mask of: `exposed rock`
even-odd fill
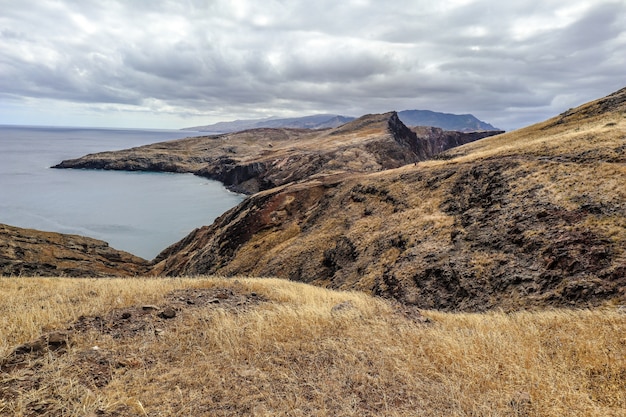
[[[273,118],[230,121],[232,122],[220,122],[210,125],[186,128],[181,130],[217,133],[228,133],[251,129],[266,128],[298,128],[315,129],[334,128],[351,121],[356,118],[330,114],[317,114],[303,117],[285,118]],[[450,130],[468,132],[492,130],[498,130],[491,125],[479,120],[471,114],[465,114],[461,115],[423,110],[404,110],[397,113],[401,121],[408,126],[431,126]]]
[[[71,332],[63,331],[56,331],[44,334],[35,340],[23,344],[16,347],[11,354],[6,357],[0,359],[0,372],[11,372],[24,367],[28,365],[32,359],[38,358],[42,357],[48,353],[55,352],[59,354],[65,353],[67,347],[70,342],[71,336]]]
[[[344,311],[351,310],[355,308],[352,302],[350,301],[345,301],[335,305],[331,308],[331,314],[336,314],[340,313]]]
[[[438,159],[446,159],[445,151],[486,137],[504,133],[503,131],[491,131],[487,133],[483,132],[470,132],[448,131],[435,127],[421,126],[410,128],[417,136],[418,144],[418,148],[417,152],[419,156],[420,160],[426,160],[434,157]]]
[[[115,309],[102,316],[80,316],[69,328],[71,332],[83,333],[90,331],[111,335],[114,339],[130,338],[146,334],[159,335],[163,334],[189,311],[207,310],[219,308],[235,312],[244,311],[266,301],[266,297],[258,296],[254,297],[245,293],[235,285],[230,288],[205,288],[177,290],[167,295],[166,300],[167,304],[162,308],[150,305],[142,305],[126,307],[122,309]],[[216,298],[218,294],[229,293],[229,298],[221,301]],[[128,318],[124,318],[128,314]]]
[[[590,103],[568,113],[570,123],[555,123],[558,118],[521,130],[475,142],[443,153],[441,160],[370,174],[327,174],[258,193],[223,215],[212,225],[199,229],[158,255],[153,274],[182,275],[204,274],[274,276],[335,288],[363,290],[421,308],[474,311],[496,308],[513,309],[544,306],[587,306],[626,299],[626,188],[624,133],[626,127],[624,91],[608,100]],[[336,136],[347,131],[364,131],[377,124],[378,116],[360,118],[333,131]],[[396,141],[414,146],[409,132],[390,118],[386,121]],[[379,161],[394,160],[393,152],[381,151]]]
[[[263,297],[250,297],[240,286],[234,285],[229,288],[204,288],[179,290],[165,296],[169,307],[164,308],[164,313],[170,307],[176,313],[173,317],[161,318],[150,309],[145,310],[142,306],[129,306],[96,316],[81,316],[66,330],[53,331],[14,348],[10,354],[0,358],[0,403],[20,399],[26,394],[32,394],[33,401],[27,403],[28,414],[63,415],[61,408],[55,409],[59,412],[49,412],[50,397],[41,398],[42,386],[56,385],[57,368],[51,372],[41,372],[47,363],[58,360],[68,367],[73,387],[79,387],[90,394],[107,386],[119,372],[125,373],[129,369],[152,369],[156,364],[150,355],[137,355],[137,349],[124,349],[129,346],[137,346],[138,340],[146,342],[146,337],[156,338],[168,333],[176,333],[185,313],[192,309],[208,312],[215,309],[226,310],[234,314],[251,309],[268,300]],[[231,294],[219,307],[206,301],[221,293]],[[134,414],[129,410],[116,409],[120,412],[107,413],[96,411],[94,415],[123,416]],[[88,339],[103,341],[103,347],[84,344],[84,333],[93,333]],[[104,333],[115,340],[113,346],[97,337]],[[195,300],[192,305],[180,300]],[[63,361],[57,358],[67,354]],[[78,341],[68,349],[73,340]]]
[[[93,155],[60,164],[66,167],[161,170],[196,173],[224,181],[234,189],[256,193],[209,225],[202,227],[163,251],[156,259],[151,274],[182,275],[204,274],[274,276],[335,288],[361,290],[398,300],[412,308],[478,311],[494,308],[514,309],[548,305],[585,307],[606,302],[623,303],[626,299],[626,192],[625,89],[534,126],[437,153],[480,136],[451,134],[430,128],[408,129],[394,113],[365,116],[335,129],[318,132],[282,129],[264,129],[228,135],[187,139],[116,152]],[[411,164],[438,153],[440,161]],[[206,303],[221,302],[216,296]]]
[[[419,137],[402,123],[394,111],[380,115],[367,115],[334,129],[315,131],[304,129],[257,129],[221,135],[190,138],[159,143],[120,151],[99,153],[61,162],[54,168],[77,168],[142,171],[187,172],[220,181],[232,190],[249,194],[306,179],[316,175],[343,172],[375,172],[430,158],[444,146],[434,144],[429,146],[428,131],[424,131]],[[474,140],[500,133],[491,131],[467,135],[456,132],[449,133],[453,137],[463,136],[458,142]],[[434,129],[436,142],[446,142],[447,133]]]
[[[176,311],[173,307],[169,306],[167,306],[159,313],[159,317],[166,319],[171,319],[175,317],[176,317]]]
[[[108,246],[107,242],[85,237],[25,229],[0,224],[0,275],[29,276],[61,276],[84,277],[123,276],[132,276],[144,274],[147,270],[149,265],[147,261],[125,252],[116,250]]]
[[[18,346],[13,353],[15,355],[19,355],[36,352],[40,352],[44,350],[50,350],[54,351],[66,348],[70,338],[69,333],[56,331],[41,336],[41,337],[34,341]]]

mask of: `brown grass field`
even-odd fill
[[[626,312],[623,307],[608,304],[594,310],[549,310],[529,312],[468,314],[410,310],[357,292],[339,292],[278,279],[227,279],[202,277],[171,279],[0,278],[0,416],[375,416],[626,416]],[[164,315],[170,306],[176,317]]]

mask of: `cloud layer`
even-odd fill
[[[327,0],[305,1],[200,0],[144,1],[77,1],[0,0],[0,123],[124,125],[142,127],[181,127],[239,118],[304,115],[318,112],[354,115],[392,110],[421,109],[472,114],[506,130],[521,127],[623,87],[626,59],[626,4],[622,1],[598,1],[562,0],[511,2],[491,0],[409,1]]]

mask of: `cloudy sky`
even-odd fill
[[[391,110],[424,109],[456,113],[470,113],[507,131],[546,119],[569,108],[600,97],[626,86],[626,0],[439,0],[304,0],[153,0],[0,0],[0,124],[22,124],[163,128],[179,128],[237,119],[331,113],[354,116]]]

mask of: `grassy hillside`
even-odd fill
[[[586,306],[626,302],[626,89],[533,126],[477,141],[440,154],[440,160],[421,162],[375,173],[338,177],[328,175],[258,193],[208,226],[198,230],[160,254],[154,269],[155,274],[178,275],[210,274],[229,275],[274,276],[339,289],[355,289],[389,297],[423,308],[470,311],[555,306]]]
[[[593,310],[554,310],[539,312],[460,314],[415,310],[359,293],[337,292],[285,280],[237,278],[114,279],[0,278],[0,336],[0,415],[5,416],[322,416],[565,416],[626,416],[626,313],[615,307]]]

